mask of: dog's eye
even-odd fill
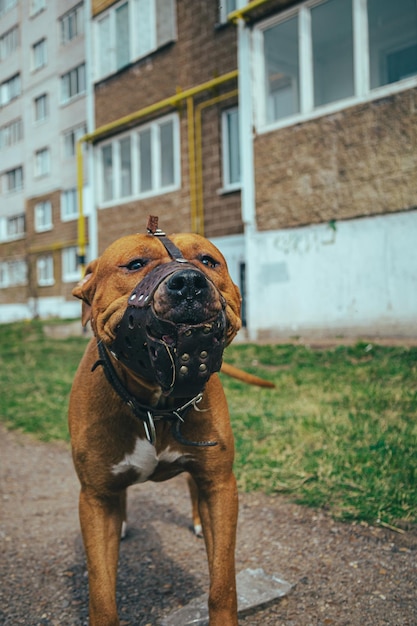
[[[146,265],[147,261],[143,259],[134,259],[128,263],[128,264],[121,266],[132,272],[137,271],[142,268]]]
[[[211,269],[213,269],[219,265],[219,262],[209,255],[204,255],[200,257],[200,262],[207,267]]]

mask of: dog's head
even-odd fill
[[[230,343],[240,327],[240,294],[229,275],[225,259],[218,249],[204,237],[192,234],[171,235],[170,240],[181,252],[182,257],[178,262],[173,260],[161,240],[157,236],[139,234],[121,238],[108,247],[100,258],[89,264],[84,278],[73,291],[73,295],[83,300],[83,325],[90,319],[94,333],[124,364],[146,378],[154,378],[167,393],[183,395],[184,385],[198,386],[198,380],[203,385],[211,373],[220,367],[223,348]],[[192,384],[193,371],[200,371]],[[182,386],[178,384],[182,378],[184,382]]]

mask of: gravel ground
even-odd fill
[[[241,626],[317,626],[322,625],[417,626],[416,558],[417,528],[410,528],[403,534],[380,528],[336,523],[327,514],[298,506],[281,497],[269,497],[256,493],[241,495],[237,558],[237,570],[262,567],[267,574],[276,574],[295,585],[289,595],[240,617]],[[61,444],[44,444],[0,426],[0,473],[1,499],[0,522],[0,624],[6,626],[76,626],[87,624],[87,579],[77,514],[78,486],[67,445]],[[163,616],[204,592],[207,587],[207,569],[203,542],[190,533],[189,501],[183,476],[157,486],[149,483],[131,488],[129,499],[129,533],[121,548],[118,589],[118,597],[122,626],[157,626]]]

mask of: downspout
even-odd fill
[[[202,111],[206,108],[223,101],[232,98],[238,94],[238,89],[233,90],[212,98],[199,104],[195,109],[195,132],[196,154],[196,169],[197,173],[196,180],[196,200],[197,200],[196,204],[199,227],[198,233],[204,236],[204,207],[203,184],[203,170],[202,147]]]

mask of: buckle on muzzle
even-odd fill
[[[152,306],[153,294],[164,279],[180,269],[184,269],[185,262],[176,260],[155,268],[139,283],[129,296],[126,310],[117,330],[116,337],[110,348],[114,356],[127,367],[140,376],[161,386],[164,394],[174,397],[189,397],[202,391],[212,373],[220,370],[226,339],[227,324],[224,300],[221,296],[223,307],[215,317],[198,324],[181,324],[159,318],[155,313]],[[189,264],[190,268],[196,269],[194,265]]]

